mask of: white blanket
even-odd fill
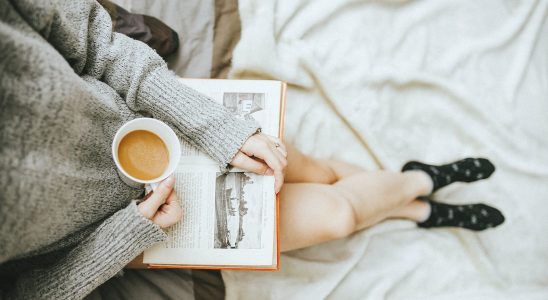
[[[448,229],[422,230],[407,221],[388,221],[345,239],[282,255],[282,272],[275,273],[223,271],[229,299],[548,299],[548,21],[548,1],[523,0],[413,1],[291,0],[279,1],[239,0],[243,29],[242,38],[234,53],[233,77],[265,77],[289,81],[290,87],[287,101],[286,139],[313,156],[337,158],[375,169],[375,157],[385,169],[398,170],[405,161],[415,159],[433,163],[447,162],[466,156],[482,156],[490,158],[498,169],[487,181],[470,184],[456,184],[437,193],[434,198],[447,203],[483,202],[501,208],[507,221],[500,227],[479,233]]]

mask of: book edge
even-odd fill
[[[262,267],[255,267],[251,265],[239,266],[208,265],[197,265],[167,264],[148,264],[143,262],[144,257],[141,257],[141,263],[146,266],[147,269],[193,269],[216,270],[237,270],[260,271],[265,271],[276,272],[280,271],[281,254],[280,247],[280,213],[279,206],[280,198],[279,200],[279,193],[276,197],[276,260],[274,265]],[[286,101],[287,85],[286,81],[268,80],[246,80],[249,81],[262,81],[279,82],[281,86],[280,97],[280,108],[278,138],[284,142],[284,133]],[[211,80],[234,81],[242,81],[240,80],[222,79],[200,78],[180,78],[178,79],[191,80]]]

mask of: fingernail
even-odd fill
[[[170,187],[174,185],[175,181],[175,178],[172,176],[170,176],[164,180],[164,182],[166,185]]]
[[[265,175],[270,176],[274,174],[274,171],[273,170],[269,168],[265,173]]]

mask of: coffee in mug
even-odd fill
[[[139,118],[128,122],[118,129],[113,140],[112,147],[112,155],[121,179],[130,186],[138,188],[144,184],[148,184],[154,189],[158,183],[173,174],[179,162],[181,154],[180,142],[173,130],[166,124],[158,120],[150,118]]]
[[[135,130],[125,135],[120,142],[118,149],[118,157],[121,167],[130,175],[138,179],[145,180],[151,180],[159,177],[163,174],[169,163],[169,153],[167,147],[160,137],[147,130]]]

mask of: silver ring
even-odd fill
[[[277,148],[281,146],[280,145],[279,143],[275,143],[275,147]]]

